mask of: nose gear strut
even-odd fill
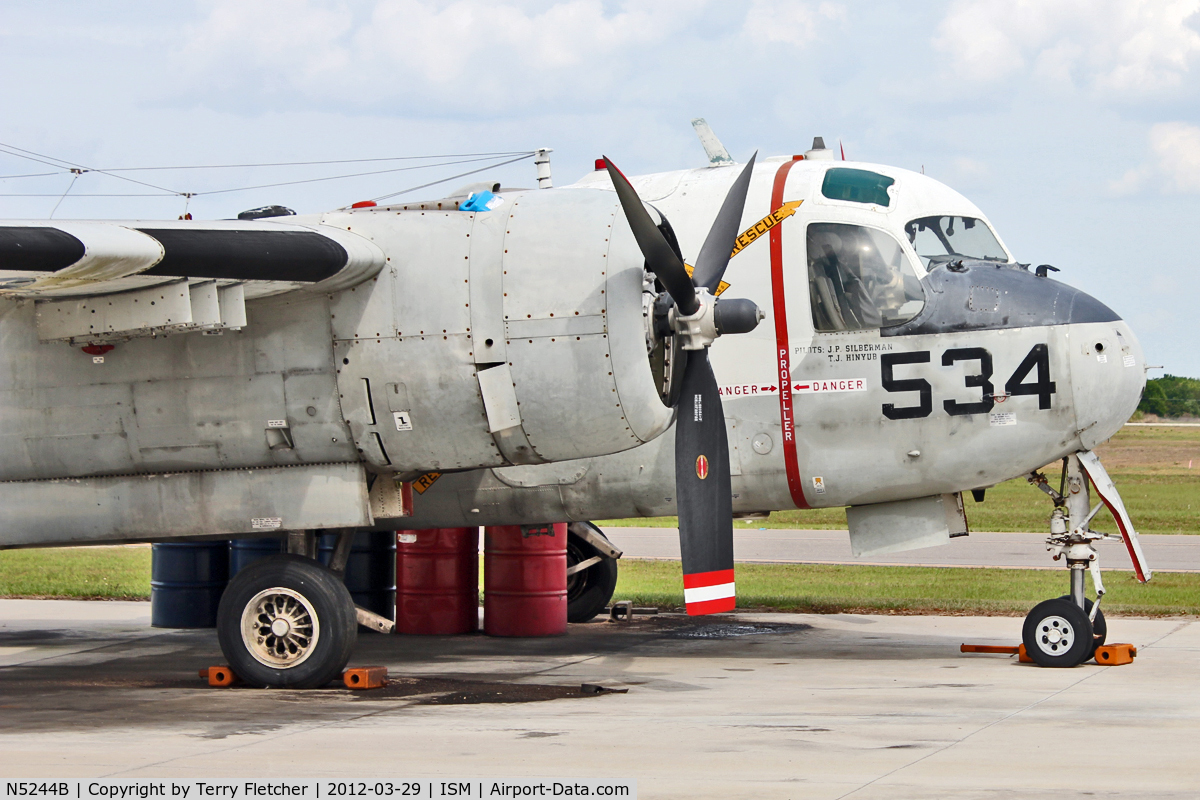
[[[1056,561],[1064,559],[1070,572],[1070,595],[1045,601],[1034,608],[1026,618],[1023,635],[1026,652],[1041,666],[1072,667],[1087,661],[1103,641],[1106,631],[1100,604],[1105,592],[1094,544],[1102,540],[1125,541],[1138,578],[1145,583],[1151,574],[1140,548],[1136,532],[1113,483],[1093,452],[1083,451],[1063,458],[1062,477],[1058,491],[1051,487],[1045,475],[1034,471],[1027,480],[1050,496],[1055,506],[1050,518],[1050,536],[1046,539],[1047,549]],[[1122,535],[1101,533],[1090,529],[1089,524],[1101,508],[1109,507]],[[1094,604],[1085,594],[1085,572],[1090,572],[1096,595]],[[1102,501],[1091,507],[1089,488],[1094,486]]]

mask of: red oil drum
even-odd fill
[[[495,636],[544,636],[565,634],[567,629],[566,551],[567,537],[567,523],[487,527],[485,533],[484,580],[484,633]]]
[[[443,635],[475,632],[478,627],[478,527],[472,528],[445,528],[398,531],[396,562],[396,632],[403,634]]]

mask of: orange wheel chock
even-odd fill
[[[991,654],[1018,655],[1018,661],[1021,663],[1033,663],[1033,661],[1027,654],[1023,644],[1016,646],[972,645],[963,643],[960,647],[960,652],[967,653],[980,653]]]
[[[343,680],[346,687],[350,689],[361,690],[379,688],[386,685],[388,675],[387,668],[382,666],[372,666],[346,669],[343,674]]]
[[[1009,655],[1018,654],[1019,648],[1016,646],[1002,646],[974,645],[962,644],[960,648],[960,652],[967,653],[1004,654]]]
[[[199,670],[199,677],[208,681],[209,686],[214,687],[228,687],[232,685],[237,681],[237,677],[228,666],[214,666]]]
[[[1132,663],[1137,654],[1137,649],[1134,645],[1126,643],[1115,643],[1097,647],[1094,655],[1096,663],[1102,665],[1122,665]]]

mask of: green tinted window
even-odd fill
[[[827,198],[861,203],[876,204],[886,207],[891,204],[887,189],[894,184],[894,179],[871,171],[846,168],[831,168],[826,172],[822,187],[822,194]]]

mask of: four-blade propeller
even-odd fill
[[[675,303],[668,319],[687,356],[676,406],[675,441],[676,494],[687,613],[694,615],[733,610],[735,603],[731,485],[727,436],[719,389],[708,358],[708,348],[720,334],[749,332],[763,316],[751,300],[718,300],[714,294],[728,265],[737,238],[754,162],[753,156],[730,189],[698,255],[692,276],[624,176],[607,157],[603,158],[631,229],[650,269]]]

